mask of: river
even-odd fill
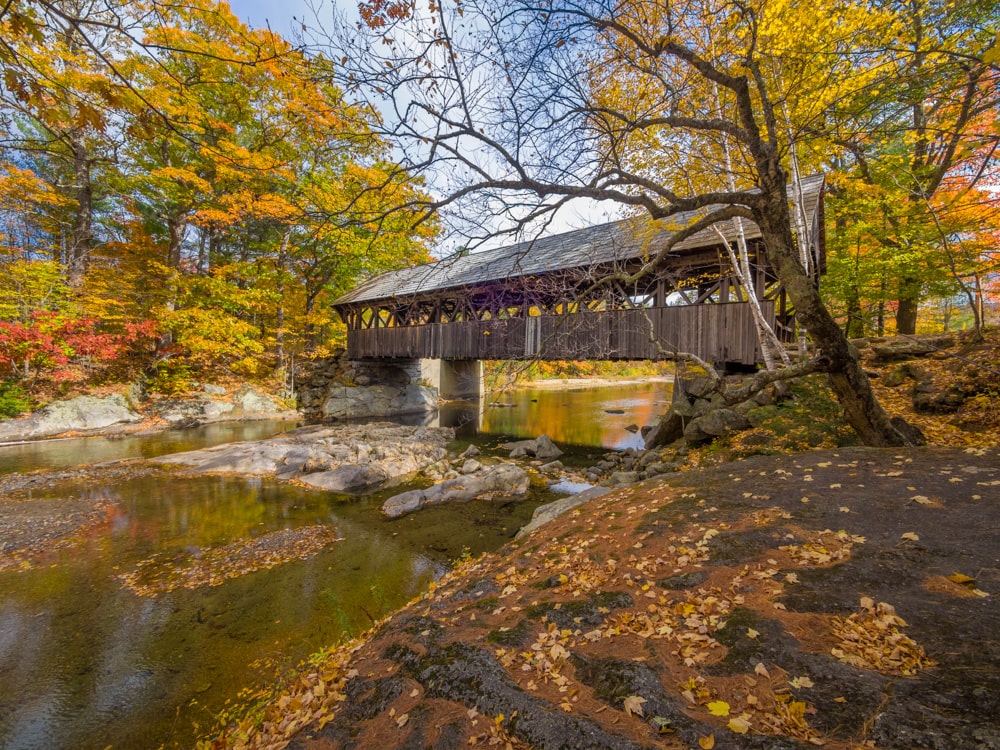
[[[535,506],[556,496],[538,486],[526,501],[436,507],[390,522],[378,512],[383,499],[400,488],[354,499],[259,479],[228,477],[177,478],[164,471],[105,486],[81,482],[58,495],[104,499],[115,504],[114,518],[71,548],[56,551],[31,570],[0,572],[0,747],[13,749],[190,747],[216,724],[218,713],[239,702],[250,702],[310,654],[357,633],[420,593],[460,555],[497,549],[528,521]],[[639,438],[625,427],[649,423],[669,399],[669,384],[647,383],[592,389],[514,389],[496,398],[505,407],[448,406],[439,420],[458,426],[457,448],[473,441],[488,450],[507,437],[533,437],[545,432],[567,449],[566,464],[584,465],[606,449],[639,445]],[[152,558],[167,560],[269,532],[315,524],[333,525],[342,539],[315,556],[244,575],[217,586],[141,598],[122,586],[117,576]],[[52,469],[129,457],[147,457],[234,440],[257,438],[289,428],[288,423],[221,425],[117,440],[94,438],[0,446],[0,472]]]

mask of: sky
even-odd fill
[[[289,39],[295,39],[294,31],[298,31],[302,20],[311,25],[317,12],[325,25],[330,23],[334,6],[351,17],[357,18],[357,0],[228,0],[232,11],[245,23],[256,28],[269,27],[275,32]],[[618,218],[618,207],[606,202],[604,204],[584,199],[578,199],[559,210],[542,232],[546,235],[588,226]],[[487,248],[497,244],[505,244],[512,241],[508,238],[486,242],[482,247]],[[450,248],[441,248],[446,255]],[[461,240],[455,240],[459,244],[463,244]]]
[[[357,4],[351,0],[325,0],[322,4],[308,0],[228,0],[232,10],[242,21],[255,28],[263,28],[269,25],[272,30],[287,38],[293,28],[298,28],[293,19],[304,19],[308,22],[314,16],[310,5],[319,5],[319,11],[325,21],[329,19],[332,6],[337,5],[343,9],[353,11]]]

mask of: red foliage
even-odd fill
[[[68,318],[56,313],[34,313],[29,323],[0,321],[0,373],[4,377],[27,377],[44,373],[50,378],[57,381],[72,379],[68,365],[81,365],[86,369],[112,364],[125,354],[154,341],[157,334],[157,321],[147,320],[124,324],[124,332],[101,331],[101,321],[95,318]]]

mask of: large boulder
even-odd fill
[[[397,518],[427,506],[449,502],[464,502],[496,496],[508,497],[526,494],[530,485],[530,480],[526,471],[513,464],[503,463],[484,467],[479,472],[444,481],[423,490],[412,490],[392,497],[385,501],[382,508],[384,514],[391,518]]]
[[[163,456],[153,459],[156,463],[180,465],[198,473],[220,473],[275,477],[282,480],[293,480],[316,488],[339,493],[364,492],[388,482],[397,482],[445,459],[447,444],[455,437],[451,428],[434,428],[375,423],[374,424],[307,427],[263,440],[232,443],[201,450]]]
[[[731,409],[721,408],[709,412],[691,421],[684,429],[684,437],[690,443],[694,444],[706,442],[729,433],[749,429],[751,424],[746,417]]]
[[[53,402],[26,418],[0,423],[0,440],[24,439],[51,436],[72,431],[93,431],[121,424],[128,424],[142,421],[143,417],[130,408],[124,396],[116,393],[105,397],[82,396],[62,401]]]
[[[537,438],[504,443],[500,447],[510,451],[510,458],[531,457],[545,460],[556,458],[564,454],[547,435],[543,434]]]
[[[248,385],[244,385],[238,391],[235,396],[236,405],[242,410],[243,416],[260,415],[271,415],[283,411],[279,405],[270,397]]]

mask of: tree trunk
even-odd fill
[[[181,253],[184,236],[186,232],[187,226],[186,216],[184,212],[169,216],[167,220],[167,225],[169,237],[169,242],[167,256],[167,266],[174,269],[179,269],[181,261]]]
[[[845,335],[848,339],[855,338],[860,338],[864,336],[864,321],[862,314],[859,291],[856,285],[852,285],[849,290],[848,294],[846,315],[847,319],[845,326]]]
[[[791,231],[791,219],[788,208],[785,175],[776,155],[761,160],[760,178],[765,204],[757,213],[757,219],[768,254],[769,259],[795,307],[797,321],[809,332],[821,356],[826,359],[829,383],[844,411],[846,419],[866,445],[883,447],[907,445],[908,441],[894,426],[874,394],[867,376],[861,366],[856,352],[826,308],[817,288],[801,264]]]
[[[81,134],[75,132],[71,137],[74,174],[74,191],[76,202],[76,212],[68,256],[68,282],[73,287],[78,287],[82,284],[93,247],[93,187],[91,179],[91,164],[86,145]]]
[[[909,277],[903,277],[900,282],[895,320],[896,324],[896,333],[901,334],[912,335],[916,333],[919,296],[918,298],[919,280]]]

